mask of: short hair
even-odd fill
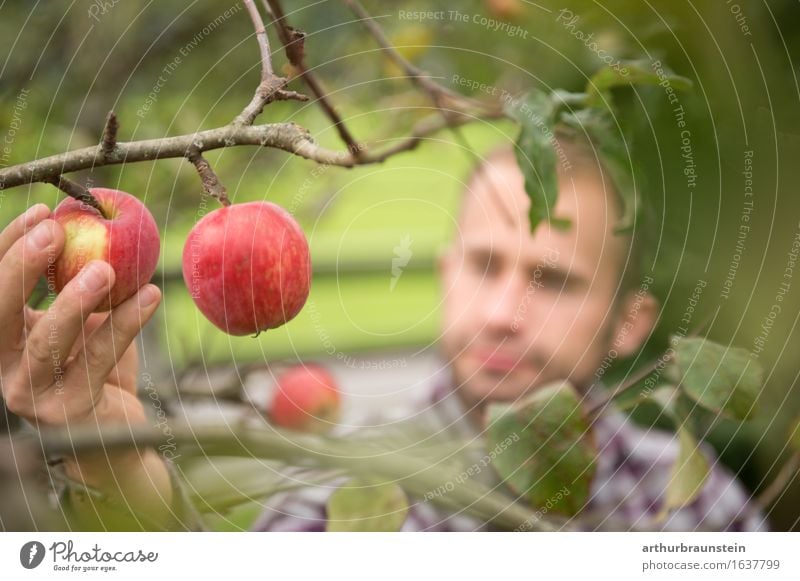
[[[600,170],[604,181],[604,191],[612,195],[612,204],[616,210],[617,218],[621,220],[625,210],[623,199],[595,147],[588,139],[578,134],[559,129],[555,130],[555,139],[572,168],[579,170],[588,166]],[[643,250],[641,237],[642,225],[635,222],[629,232],[614,234],[625,238],[627,251],[625,264],[620,265],[620,295],[639,286],[642,270]],[[461,214],[463,215],[466,199],[474,182],[486,169],[498,161],[510,159],[517,163],[514,144],[503,144],[494,148],[469,170],[465,180],[465,193],[461,201]]]

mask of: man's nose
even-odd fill
[[[522,273],[515,270],[508,270],[489,283],[485,296],[484,311],[484,322],[488,330],[498,333],[511,334],[518,332],[530,314],[530,306],[526,296],[527,281]]]

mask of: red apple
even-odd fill
[[[488,0],[486,2],[488,11],[493,17],[501,20],[513,22],[521,17],[525,10],[523,4],[518,0]]]
[[[320,433],[328,430],[340,418],[341,396],[335,378],[324,368],[317,365],[297,365],[288,369],[278,377],[268,415],[273,424],[282,427],[302,431]]]
[[[306,302],[309,292],[311,273],[308,243],[301,228],[288,212],[271,202],[250,202],[223,207],[206,215],[191,230],[183,250],[183,276],[197,307],[214,325],[232,335],[246,335],[281,326],[296,316]]]
[[[137,290],[150,280],[156,268],[160,251],[159,231],[151,213],[139,199],[123,191],[104,188],[93,188],[88,191],[94,196],[102,209],[103,215],[94,208],[73,198],[67,198],[55,209],[53,217],[65,230],[65,244],[62,252],[54,263],[54,283],[58,292],[91,260],[100,259],[110,263],[115,273],[115,281],[108,297],[94,310],[98,312],[109,310],[135,294]]]

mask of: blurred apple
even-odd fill
[[[136,293],[138,289],[150,280],[156,268],[160,251],[160,241],[158,229],[152,214],[139,199],[123,191],[103,188],[93,188],[88,191],[94,196],[102,209],[103,215],[94,208],[73,198],[67,198],[56,207],[53,217],[65,230],[65,246],[54,264],[54,284],[58,293],[90,260],[99,259],[108,262],[115,272],[115,282],[107,297],[94,311],[108,311]]]
[[[305,304],[309,293],[311,270],[308,243],[300,227],[290,214],[280,207],[270,202],[250,202],[223,207],[208,214],[193,227],[184,246],[182,261],[184,280],[198,309],[217,327],[232,335],[246,335],[281,326],[296,316]]]
[[[486,4],[489,14],[495,18],[506,21],[514,21],[520,18],[524,11],[524,7],[520,0],[487,0]]]
[[[341,395],[334,377],[323,367],[316,365],[297,365],[288,369],[279,376],[268,413],[271,422],[278,426],[305,432],[320,433],[327,431],[338,421],[341,409]]]

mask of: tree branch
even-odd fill
[[[261,57],[261,80],[250,103],[245,108],[236,118],[232,124],[237,125],[252,125],[256,119],[261,113],[266,105],[275,100],[290,100],[307,101],[308,97],[297,92],[283,90],[289,80],[274,74],[268,37],[260,14],[253,0],[243,0],[253,23]]]
[[[466,97],[437,83],[424,71],[414,65],[403,57],[391,43],[381,28],[357,0],[344,0],[344,2],[360,20],[389,58],[410,78],[413,83],[429,94],[437,107],[443,110],[445,117],[447,109],[455,109],[460,110],[470,106],[483,110],[495,111],[502,108],[499,104],[487,103]]]
[[[228,147],[247,145],[277,148],[320,163],[347,167],[351,167],[355,164],[350,154],[337,152],[320,147],[314,141],[307,130],[293,123],[278,123],[258,126],[229,126],[200,132],[195,134],[140,141],[118,143],[112,155],[106,157],[101,146],[94,146],[52,156],[0,170],[0,190],[38,181],[49,181],[63,174],[103,166],[170,158],[186,157],[194,149],[201,153],[206,151]]]
[[[660,365],[665,365],[671,361],[673,355],[669,348],[665,353],[655,360],[638,370],[626,380],[607,393],[594,405],[587,411],[589,418],[596,419],[599,415],[614,399],[630,390],[651,373]],[[686,336],[691,337],[696,336],[705,329],[709,322],[714,319],[717,313],[711,313],[696,325]]]
[[[365,150],[358,160],[358,164],[365,164],[380,163],[396,154],[414,149],[427,137],[447,128],[456,128],[480,119],[500,119],[504,117],[503,111],[487,112],[479,117],[452,110],[451,116],[432,115],[423,119],[413,127],[410,135],[399,139],[392,145],[377,151]]]
[[[400,53],[390,42],[381,28],[357,0],[345,0],[345,2],[364,25],[380,46],[394,63],[403,70],[413,83],[427,93],[433,103],[445,121],[444,126],[450,129],[455,138],[465,151],[469,153],[475,161],[477,156],[453,121],[461,111],[466,110],[471,106],[490,113],[499,115],[504,108],[499,104],[489,104],[468,98],[437,83],[430,76],[403,57]]]
[[[382,150],[371,151],[363,148],[357,159],[351,152],[330,150],[317,145],[307,130],[293,123],[281,123],[256,126],[241,126],[231,125],[190,135],[177,136],[158,139],[118,143],[111,155],[105,155],[101,146],[89,147],[44,158],[35,161],[0,169],[0,190],[40,181],[51,183],[62,174],[104,166],[161,159],[188,157],[193,150],[199,153],[216,149],[246,145],[276,148],[322,164],[346,167],[379,163],[396,154],[412,150],[426,137],[446,127],[462,125],[480,119],[502,118],[502,112],[477,117],[462,115],[448,122],[435,118],[428,118],[419,123],[409,136]]]
[[[263,0],[265,7],[275,22],[291,63],[302,71],[303,78],[318,98],[320,104],[334,123],[348,149],[345,153],[328,150],[317,145],[307,130],[293,123],[281,123],[256,126],[251,125],[267,103],[281,99],[308,100],[305,96],[283,89],[287,79],[275,75],[270,58],[269,44],[263,22],[253,0],[245,3],[255,27],[261,55],[262,78],[252,100],[230,125],[189,135],[122,143],[117,143],[118,120],[113,112],[109,113],[102,140],[99,145],[60,154],[6,168],[0,169],[0,190],[40,181],[56,184],[74,197],[78,189],[62,179],[62,174],[104,166],[181,157],[199,161],[204,188],[224,202],[224,189],[201,154],[210,150],[241,145],[249,145],[277,148],[321,164],[348,167],[363,164],[379,163],[400,152],[412,150],[427,136],[445,128],[453,128],[477,119],[498,119],[504,116],[501,108],[470,100],[439,86],[394,51],[376,24],[368,22],[369,29],[375,31],[380,42],[405,63],[419,83],[436,94],[450,96],[455,107],[446,109],[441,99],[436,102],[437,110],[443,115],[443,122],[426,119],[413,128],[411,135],[381,150],[370,151],[356,142],[327,98],[320,84],[305,66],[303,44],[305,34],[287,25],[279,0]],[[84,189],[79,198],[100,211],[99,205]],[[480,111],[469,111],[465,106],[470,103],[478,104]],[[355,9],[365,14],[359,3],[354,3]]]
[[[271,60],[271,52],[268,38],[264,24],[259,12],[253,0],[242,0],[254,24],[256,37],[259,45],[261,57],[262,71],[261,80],[266,81],[274,76]]]
[[[185,424],[172,424],[169,436],[147,425],[129,426],[83,426],[66,429],[43,429],[37,434],[26,434],[14,438],[18,445],[28,447],[30,453],[38,453],[47,456],[72,455],[88,450],[128,447],[156,447],[165,443],[176,444],[187,454],[194,452],[207,456],[226,456],[257,457],[282,461],[296,465],[349,470],[360,474],[376,474],[399,481],[413,493],[421,496],[441,485],[442,474],[437,474],[438,467],[411,453],[392,451],[364,442],[358,443],[368,448],[355,451],[352,443],[316,436],[276,431],[271,428],[251,426],[201,426]],[[554,531],[558,526],[538,517],[536,512],[477,482],[466,482],[443,495],[435,497],[431,501],[452,507],[455,503],[467,512],[511,530],[518,528],[534,531]]]
[[[105,155],[108,156],[112,155],[117,143],[117,135],[119,127],[119,123],[115,113],[111,110],[107,117],[106,123],[103,134],[102,143],[102,148]]]
[[[315,96],[326,115],[331,119],[340,137],[354,157],[359,157],[363,149],[348,129],[327,96],[321,84],[317,79],[308,69],[305,63],[305,52],[304,48],[305,36],[304,31],[289,26],[279,0],[262,0],[265,8],[275,25],[289,61],[297,70],[300,76]]]
[[[638,370],[626,380],[607,393],[595,404],[587,411],[588,417],[595,419],[613,400],[634,387],[641,381],[651,374],[657,367],[660,363],[666,364],[672,358],[664,354],[662,357],[655,360]]]

